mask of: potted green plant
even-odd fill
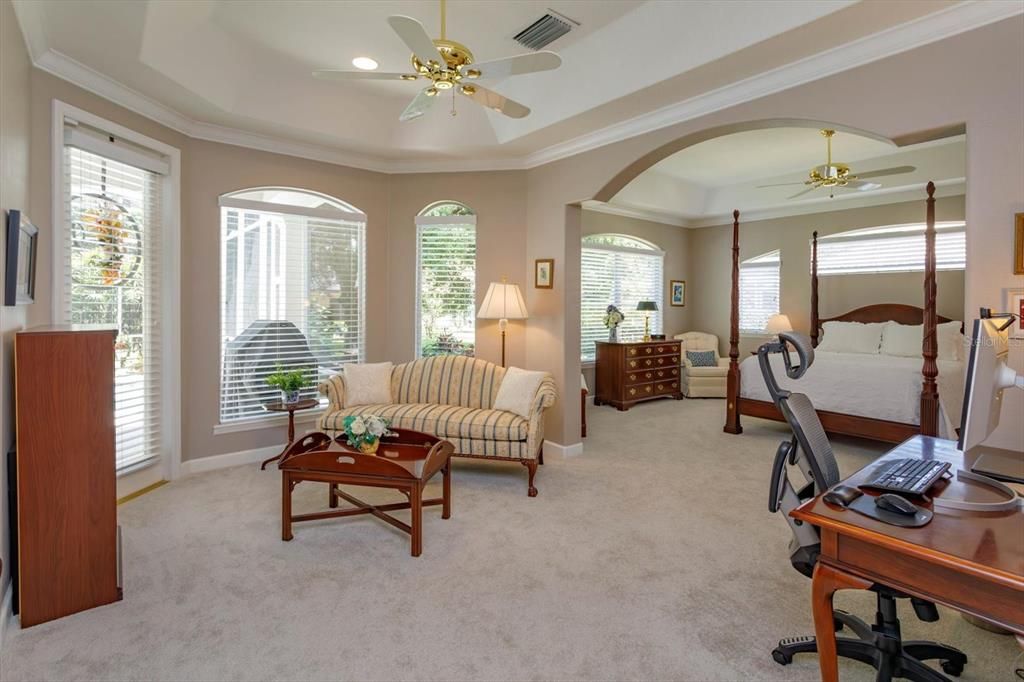
[[[281,391],[282,397],[282,402],[286,404],[292,404],[297,403],[300,399],[301,390],[307,386],[309,382],[304,371],[298,369],[292,370],[286,370],[278,364],[277,370],[272,374],[266,377],[265,381],[269,385],[277,388]]]

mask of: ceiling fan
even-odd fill
[[[407,73],[385,73],[372,71],[319,70],[313,72],[313,77],[331,80],[365,79],[415,81],[422,78],[431,82],[413,100],[400,116],[400,121],[409,121],[420,117],[445,91],[456,91],[483,106],[513,118],[522,118],[530,114],[530,108],[478,84],[478,80],[491,80],[554,69],[561,65],[561,59],[555,52],[543,51],[523,54],[474,64],[473,53],[466,46],[446,38],[446,2],[441,0],[441,38],[431,39],[421,23],[414,18],[398,15],[389,16],[387,20],[391,27],[412,51],[412,71]],[[453,98],[452,115],[455,115]]]
[[[833,199],[835,187],[865,191],[877,189],[881,187],[880,183],[865,181],[870,178],[913,172],[916,168],[912,166],[903,166],[887,168],[854,175],[850,173],[850,167],[842,163],[833,163],[831,144],[836,131],[831,129],[822,129],[819,133],[827,139],[827,157],[826,164],[817,166],[810,170],[808,180],[801,182],[795,182],[761,185],[757,188],[797,185],[804,184],[807,188],[787,198],[794,199],[821,187],[829,188],[829,197]]]

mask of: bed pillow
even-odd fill
[[[717,367],[716,353],[714,350],[700,351],[694,351],[686,350],[686,358],[692,367]]]
[[[923,325],[902,325],[895,322],[888,322],[883,331],[881,352],[886,355],[902,357],[921,357],[922,353],[923,333]],[[955,361],[961,359],[961,349],[963,342],[963,336],[960,332],[961,323],[957,320],[937,325],[938,359]]]
[[[348,364],[343,366],[343,373],[345,385],[344,399],[346,408],[360,405],[381,404],[388,404],[392,403],[391,386],[391,378],[393,363],[389,362],[365,364]]]
[[[865,354],[878,354],[882,340],[882,334],[886,323],[868,323],[833,321],[823,323],[823,339],[816,350],[822,352],[854,353]]]
[[[504,375],[494,402],[493,409],[509,411],[529,419],[534,400],[541,383],[548,374],[543,371],[530,371],[510,366]]]

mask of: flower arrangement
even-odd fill
[[[603,323],[609,330],[609,342],[617,342],[617,327],[623,322],[625,318],[624,314],[614,305],[609,305],[603,318]]]
[[[286,371],[278,364],[276,371],[272,374],[266,377],[265,382],[270,386],[278,388],[282,393],[282,399],[284,403],[295,403],[299,401],[300,393],[309,383],[305,372],[300,369]]]
[[[356,448],[366,454],[376,453],[381,437],[398,435],[389,429],[391,423],[388,419],[374,415],[360,415],[358,416],[348,416],[343,419],[343,430],[349,446]]]

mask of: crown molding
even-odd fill
[[[1024,13],[1022,3],[970,0],[815,55],[555,145],[523,156],[468,159],[398,159],[354,153],[330,146],[294,141],[269,135],[197,121],[49,47],[43,19],[39,13],[39,3],[15,0],[16,14],[34,65],[38,68],[189,137],[383,173],[409,173],[517,170],[530,169],[795,87]]]
[[[629,207],[597,201],[589,200],[581,203],[582,209],[591,211],[663,224],[678,227],[690,227],[689,221],[682,217],[665,212],[654,210],[633,207]]]

